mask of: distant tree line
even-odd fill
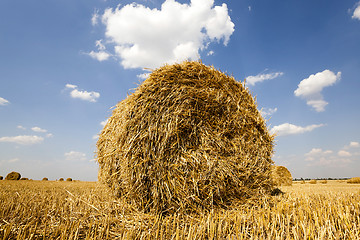
[[[305,181],[314,180],[312,179],[317,180],[347,180],[351,178],[348,177],[346,178],[294,178],[293,181]]]

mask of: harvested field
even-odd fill
[[[227,210],[205,211],[200,214],[176,214],[165,216],[144,213],[135,209],[125,202],[111,196],[109,189],[95,182],[23,181],[0,181],[0,239],[152,239],[360,239],[360,185],[343,182],[331,181],[326,184],[296,184],[280,187],[285,194],[261,200],[256,206],[242,205]]]

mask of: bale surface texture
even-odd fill
[[[12,172],[10,173],[6,176],[5,180],[19,180],[21,178],[21,174],[17,172]]]
[[[292,176],[290,172],[286,167],[282,166],[273,166],[272,169],[272,175],[274,183],[277,186],[291,186],[292,184]]]
[[[97,161],[99,165],[99,180],[109,186],[117,196],[124,197],[135,206],[146,211],[165,212],[172,212],[180,210],[210,209],[216,206],[226,206],[235,201],[243,201],[269,194],[273,185],[271,175],[273,144],[273,137],[269,132],[265,122],[257,108],[256,102],[244,85],[232,77],[199,62],[184,62],[180,64],[166,65],[153,71],[147,79],[127,98],[117,104],[100,135],[97,144]]]

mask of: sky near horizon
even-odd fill
[[[19,171],[23,177],[34,179],[47,177],[51,180],[68,177],[86,181],[97,181],[97,164],[94,160],[97,137],[111,113],[111,108],[133,91],[146,77],[150,69],[154,69],[166,63],[180,62],[185,59],[199,60],[233,76],[239,81],[246,79],[246,85],[254,96],[271,132],[276,133],[274,161],[276,165],[286,166],[295,178],[307,178],[350,177],[360,176],[360,94],[360,0],[283,1],[277,0],[233,0],[227,1],[191,0],[140,0],[136,1],[92,0],[35,1],[1,0],[0,5],[0,175],[4,176],[11,171]]]

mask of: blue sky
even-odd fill
[[[232,75],[239,81],[247,80],[246,84],[257,99],[258,105],[268,122],[269,130],[277,133],[274,160],[276,164],[288,167],[294,177],[314,178],[319,177],[350,177],[359,176],[360,162],[360,96],[357,91],[360,87],[360,2],[356,0],[337,1],[333,0],[312,1],[248,0],[217,1],[205,0],[181,1],[169,0],[165,1],[149,0],[130,1],[92,0],[33,1],[1,0],[0,5],[0,175],[4,176],[11,171],[18,171],[25,177],[36,179],[57,179],[61,177],[93,181],[97,180],[97,164],[93,161],[97,137],[115,104],[125,98],[146,76],[147,68],[155,68],[163,64],[189,59],[197,60],[201,58],[204,63]]]

